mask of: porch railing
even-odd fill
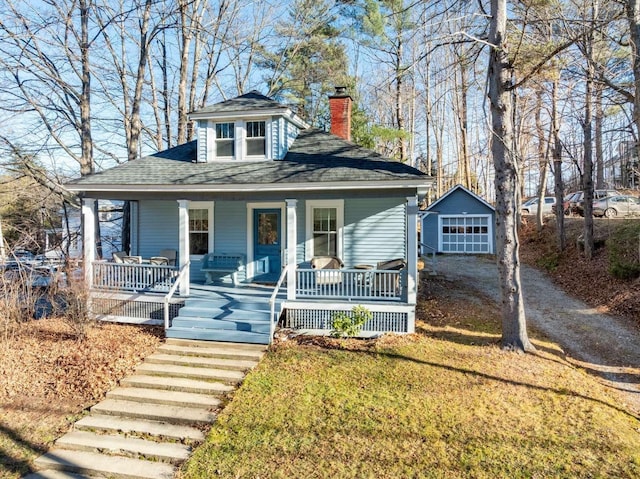
[[[165,330],[169,329],[170,325],[170,320],[169,316],[170,308],[170,302],[172,297],[175,293],[182,282],[188,281],[188,275],[189,271],[190,261],[189,261],[179,270],[178,275],[176,280],[167,293],[164,298],[164,324]]]
[[[297,269],[296,298],[339,299],[367,301],[403,301],[406,290],[407,274],[406,270],[382,270],[342,269],[338,270],[332,269]]]
[[[93,288],[101,290],[143,292],[151,292],[168,293],[179,274],[178,270],[175,266],[143,264],[125,264],[105,262],[95,262],[93,265]]]
[[[280,310],[276,316],[276,302],[277,296],[279,291],[286,279],[290,266],[288,265],[283,268],[283,269],[279,279],[270,298],[270,333],[269,342],[271,343],[274,338],[275,330],[280,312]]]

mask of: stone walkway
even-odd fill
[[[204,432],[216,418],[217,412],[224,406],[224,396],[232,392],[243,379],[247,371],[257,365],[267,346],[257,345],[168,339],[154,354],[146,358],[133,375],[121,381],[121,386],[108,393],[106,399],[92,407],[88,415],[76,422],[72,430],[57,440],[53,448],[34,462],[37,472],[29,474],[25,479],[77,479],[97,477],[140,479],[169,479],[173,477],[179,465],[189,457],[193,447],[204,440]]]

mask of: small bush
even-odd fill
[[[621,279],[632,279],[640,276],[640,223],[636,222],[627,222],[612,233],[610,237],[607,241],[609,261],[609,272],[615,277]]]
[[[331,332],[332,337],[348,337],[357,336],[366,322],[373,318],[373,314],[368,309],[362,306],[355,306],[351,312],[338,312],[333,315],[333,329]]]

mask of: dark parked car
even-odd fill
[[[623,195],[616,196],[599,199],[594,201],[593,206],[593,215],[596,216],[615,217],[636,216],[640,216],[640,199],[633,196]]]
[[[578,199],[582,192],[571,192],[564,196],[563,201],[563,209],[564,215],[570,215],[572,212],[572,207],[571,203],[574,197]],[[556,212],[556,206],[555,203],[552,207],[553,214],[557,213]]]

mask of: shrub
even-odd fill
[[[373,314],[368,309],[362,306],[355,306],[351,312],[338,312],[333,315],[333,329],[330,334],[334,337],[340,337],[349,336],[347,337],[357,336],[366,322],[373,318]]]
[[[607,241],[609,261],[609,271],[614,277],[622,279],[632,279],[640,276],[640,223],[628,221],[615,230]]]

